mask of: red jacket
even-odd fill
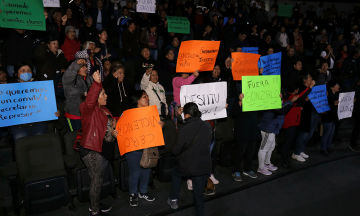
[[[300,125],[301,113],[301,107],[299,103],[295,102],[290,110],[285,116],[283,127],[283,128],[287,128],[291,126],[296,126]],[[304,91],[299,94],[299,98],[305,94],[309,89],[309,87],[307,87]],[[297,95],[290,95],[288,99],[283,101],[284,102],[285,102],[292,99],[292,98]]]
[[[76,40],[77,39],[72,40],[71,41],[67,35],[66,34],[64,43],[61,47],[61,51],[62,50],[68,62],[72,60],[75,60],[75,56],[76,52],[80,51],[80,45],[81,47],[80,41]]]
[[[89,90],[86,99],[86,101],[80,104],[81,119],[82,127],[82,136],[80,145],[87,149],[93,150],[101,153],[102,149],[103,140],[107,129],[108,118],[104,112],[105,111],[111,115],[110,111],[104,106],[100,107],[97,101],[100,92],[102,88],[102,84],[98,84],[98,83],[94,81]]]

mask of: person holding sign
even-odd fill
[[[306,159],[310,157],[304,153],[305,148],[308,141],[312,136],[314,132],[316,125],[317,127],[318,114],[314,107],[310,101],[309,96],[302,102],[301,107],[303,108],[301,112],[300,123],[298,130],[295,150],[292,158],[300,162],[305,162],[305,158]],[[299,89],[302,91],[310,87],[311,88],[317,83],[314,81],[309,73],[304,73],[302,77],[302,84]]]
[[[302,110],[301,103],[305,101],[309,93],[311,92],[312,88],[315,84],[313,81],[310,86],[305,89],[298,95],[299,89],[299,84],[296,82],[289,84],[283,100],[284,103],[294,98],[298,97],[297,100],[293,101],[294,103],[292,107],[289,112],[285,115],[284,122],[283,126],[285,134],[285,141],[281,149],[282,167],[288,169],[292,168],[288,162],[289,155],[290,149],[294,142],[296,137],[297,131],[297,126],[299,126],[302,112],[300,111]]]
[[[208,176],[212,171],[210,151],[210,145],[212,137],[212,129],[210,123],[201,120],[201,113],[195,103],[191,102],[184,105],[183,109],[185,120],[185,124],[180,130],[172,151],[176,158],[176,164],[172,176],[172,185],[170,190],[168,202],[173,210],[178,208],[178,201],[181,185],[182,177],[186,176],[191,177],[193,186],[193,194],[195,207],[197,216],[204,216],[204,204],[203,193],[205,189]]]
[[[107,155],[113,155],[115,137],[117,137],[117,132],[115,129],[115,123],[109,110],[105,106],[107,103],[107,96],[104,89],[102,88],[100,72],[96,71],[92,77],[94,81],[89,90],[86,97],[83,95],[84,102],[80,104],[82,127],[82,135],[79,152],[81,158],[88,169],[90,180],[90,190],[89,194],[90,200],[90,210],[93,215],[107,215],[103,213],[109,211],[112,207],[100,204],[100,196],[104,173],[108,163]]]
[[[140,161],[142,157],[143,153],[143,149],[139,149],[141,150],[132,151],[125,154],[126,159],[128,164],[130,174],[129,175],[129,192],[130,196],[129,202],[131,206],[138,206],[138,198],[144,199],[148,201],[153,201],[156,199],[151,195],[149,194],[147,190],[151,168],[144,168],[140,166]],[[137,90],[131,97],[131,108],[141,108],[149,106],[149,98],[147,94],[144,90]],[[164,121],[160,121],[159,123],[162,128],[164,125]]]
[[[261,145],[258,153],[259,167],[257,172],[261,173],[265,175],[271,175],[272,171],[276,171],[278,168],[273,165],[270,160],[271,156],[276,144],[275,141],[275,134],[279,134],[280,131],[284,122],[284,118],[286,113],[290,111],[294,103],[298,98],[298,96],[294,96],[292,99],[282,103],[282,108],[280,109],[268,110],[263,112],[263,117],[260,126],[261,131],[262,139]],[[282,95],[279,96],[282,98]]]
[[[199,72],[197,69],[190,77],[189,73],[176,73],[175,76],[172,81],[173,88],[173,92],[174,100],[171,104],[170,110],[172,119],[175,123],[177,126],[177,120],[176,115],[177,111],[180,106],[180,94],[181,86],[190,84],[199,76]]]
[[[327,93],[328,103],[330,107],[330,110],[324,113],[321,117],[323,128],[323,134],[321,138],[321,148],[320,153],[325,156],[329,156],[330,154],[334,152],[334,151],[331,147],[331,145],[333,137],[335,130],[335,126],[339,121],[337,112],[338,108],[339,100],[339,91],[340,87],[336,80],[332,80],[327,83],[326,88],[327,86]]]
[[[24,124],[12,126],[11,125],[10,129],[13,135],[14,141],[16,142],[19,138],[31,136],[46,134],[47,129],[47,125],[46,122],[36,122],[34,123]],[[23,83],[35,81],[32,77],[33,72],[32,74],[33,65],[28,62],[20,62],[15,65],[14,70],[15,68],[15,77],[18,79],[14,82],[17,83]],[[59,117],[60,116],[60,112],[58,110],[55,114],[55,116]]]
[[[240,94],[238,102],[235,102],[231,111],[231,115],[234,119],[234,137],[236,142],[235,147],[235,155],[237,156],[234,161],[233,172],[232,176],[233,176],[235,181],[242,181],[240,173],[241,169],[242,162],[244,159],[243,174],[252,178],[257,178],[257,176],[252,170],[252,159],[255,151],[256,141],[261,141],[261,135],[259,126],[260,122],[259,121],[257,112],[252,111],[250,112],[242,112],[242,106],[243,100],[246,95]]]

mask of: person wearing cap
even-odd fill
[[[61,47],[62,50],[68,62],[75,60],[75,56],[76,52],[80,51],[80,46],[81,46],[80,42],[75,36],[75,28],[72,26],[66,26],[64,34],[65,34],[65,38],[64,43]]]
[[[87,41],[92,41],[94,42],[98,40],[98,32],[96,28],[94,27],[93,26],[93,20],[91,16],[89,15],[85,15],[84,18],[85,24],[84,26],[80,28],[78,38],[82,44],[86,42]]]

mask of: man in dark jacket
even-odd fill
[[[8,34],[6,34],[7,37],[5,38],[4,43],[5,48],[6,52],[3,54],[6,54],[5,58],[7,63],[7,67],[8,75],[9,77],[13,77],[15,73],[14,72],[14,65],[18,63],[18,62],[27,61],[31,61],[32,59],[31,55],[34,51],[33,42],[33,40],[29,33],[25,30],[17,29],[1,29],[4,30],[8,30]]]
[[[143,47],[141,51],[141,56],[139,60],[135,63],[135,68],[136,74],[135,79],[135,83],[140,83],[141,80],[144,73],[151,68],[157,71],[158,70],[158,66],[156,61],[152,58],[150,54],[150,50],[146,47]]]
[[[80,8],[81,0],[75,0],[70,6],[70,7],[72,10],[72,18],[78,22],[78,23],[82,25],[84,22],[84,13],[81,7]]]
[[[210,147],[212,136],[212,129],[210,123],[201,120],[201,113],[195,103],[187,103],[183,108],[185,120],[185,125],[180,130],[175,144],[171,152],[176,156],[176,166],[174,169],[172,179],[172,185],[169,196],[168,203],[174,209],[178,208],[178,199],[181,186],[182,177],[189,176],[192,178],[193,188],[193,194],[196,211],[197,216],[204,216],[204,203],[203,194],[208,176],[212,171],[210,151]]]
[[[230,47],[230,52],[234,52],[234,47],[237,46],[246,47],[250,47],[250,44],[248,40],[246,40],[247,36],[247,32],[243,31],[241,32],[240,32],[237,38],[233,38],[232,40],[229,49]],[[225,35],[225,32],[224,33]]]
[[[140,46],[137,34],[135,33],[136,27],[135,23],[133,20],[129,20],[128,23],[128,27],[123,33],[121,39],[124,53],[124,57],[125,57],[127,61],[132,61],[136,60],[136,56],[140,53]]]
[[[97,0],[97,8],[94,8],[91,12],[90,14],[94,22],[93,23],[93,27],[96,27],[97,30],[99,30],[103,29],[107,27],[108,17],[107,12],[104,8],[103,10],[103,0]]]
[[[79,39],[82,44],[86,41],[89,41],[96,42],[98,38],[98,32],[96,28],[92,26],[93,24],[93,20],[91,16],[89,15],[84,16],[85,24],[84,26],[80,28],[79,35]]]

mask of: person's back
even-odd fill
[[[168,203],[174,209],[178,208],[178,201],[182,178],[186,176],[192,179],[193,189],[193,194],[196,211],[197,216],[204,216],[204,203],[203,194],[205,189],[208,176],[212,173],[212,167],[210,151],[210,147],[212,136],[212,128],[209,122],[205,122],[201,120],[201,113],[195,103],[189,102],[183,107],[183,111],[185,119],[185,125],[180,130],[176,141],[171,152],[176,156],[176,165],[173,172],[172,179],[172,183]]]

